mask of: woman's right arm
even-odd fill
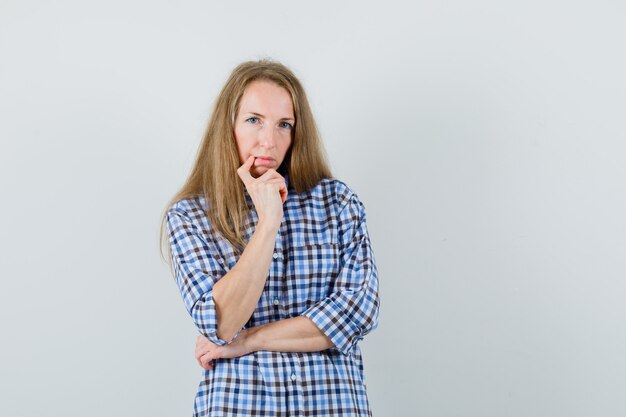
[[[259,222],[254,233],[235,266],[213,286],[213,298],[216,307],[217,321],[217,334],[220,339],[230,341],[250,318],[256,307],[263,291],[271,262],[274,244],[278,228],[271,224]]]
[[[237,171],[253,201],[258,215],[258,220],[255,230],[238,261],[230,271],[226,270],[224,260],[220,258],[218,244],[212,239],[208,239],[195,218],[204,214],[183,206],[176,205],[168,210],[167,227],[172,253],[172,260],[176,279],[187,310],[201,334],[218,346],[229,344],[249,319],[256,307],[263,291],[271,262],[276,238],[283,215],[283,204],[288,194],[284,178],[274,170],[269,170],[258,178],[253,178],[249,172],[255,158],[251,157]]]
[[[283,204],[286,199],[287,193],[286,185],[283,177],[274,170],[269,170],[258,178],[253,178],[249,171],[255,159],[252,155],[237,171],[253,201],[258,215],[258,220],[255,231],[235,266],[213,285],[213,299],[216,307],[217,323],[217,335],[221,340],[231,341],[249,319],[256,307],[263,291],[272,259],[276,237],[283,215]]]

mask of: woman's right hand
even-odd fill
[[[288,193],[284,177],[279,174],[276,170],[270,169],[258,178],[255,178],[251,175],[250,170],[255,159],[254,156],[250,156],[238,169],[237,172],[244,184],[254,203],[258,216],[259,222],[268,223],[276,227],[279,226],[283,216],[283,204],[286,200]]]
[[[205,369],[210,370],[214,369],[215,365],[214,359],[229,358],[235,358],[243,356],[256,351],[253,347],[250,339],[251,335],[259,329],[253,326],[252,328],[242,329],[237,339],[226,345],[220,346],[216,345],[211,342],[203,335],[198,335],[196,339],[196,345],[194,355],[200,366]]]

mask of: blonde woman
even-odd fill
[[[168,256],[185,305],[199,331],[195,355],[204,372],[194,403],[194,416],[371,416],[359,343],[378,323],[379,305],[377,272],[366,225],[364,208],[357,196],[345,183],[333,178],[327,164],[314,119],[301,83],[288,68],[278,62],[262,60],[242,63],[234,69],[218,97],[189,179],[168,205],[163,220],[169,241]]]

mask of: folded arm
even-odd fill
[[[350,193],[338,216],[338,239],[341,255],[341,269],[334,279],[332,293],[303,312],[302,315],[307,317],[329,338],[337,349],[344,355],[350,355],[365,336],[378,326],[379,304],[377,270],[366,224],[365,208],[355,193]]]
[[[214,359],[238,357],[262,350],[284,352],[312,352],[325,350],[334,346],[332,342],[309,318],[302,316],[294,317],[244,329],[234,341],[227,345],[217,345],[209,341],[206,337],[198,336],[196,343],[195,356],[201,366],[206,369],[214,369],[211,363]]]

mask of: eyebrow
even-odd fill
[[[261,117],[265,117],[264,115],[254,112],[243,112],[246,114],[250,114]],[[278,120],[286,120],[295,121],[295,119],[291,117],[284,117]]]

